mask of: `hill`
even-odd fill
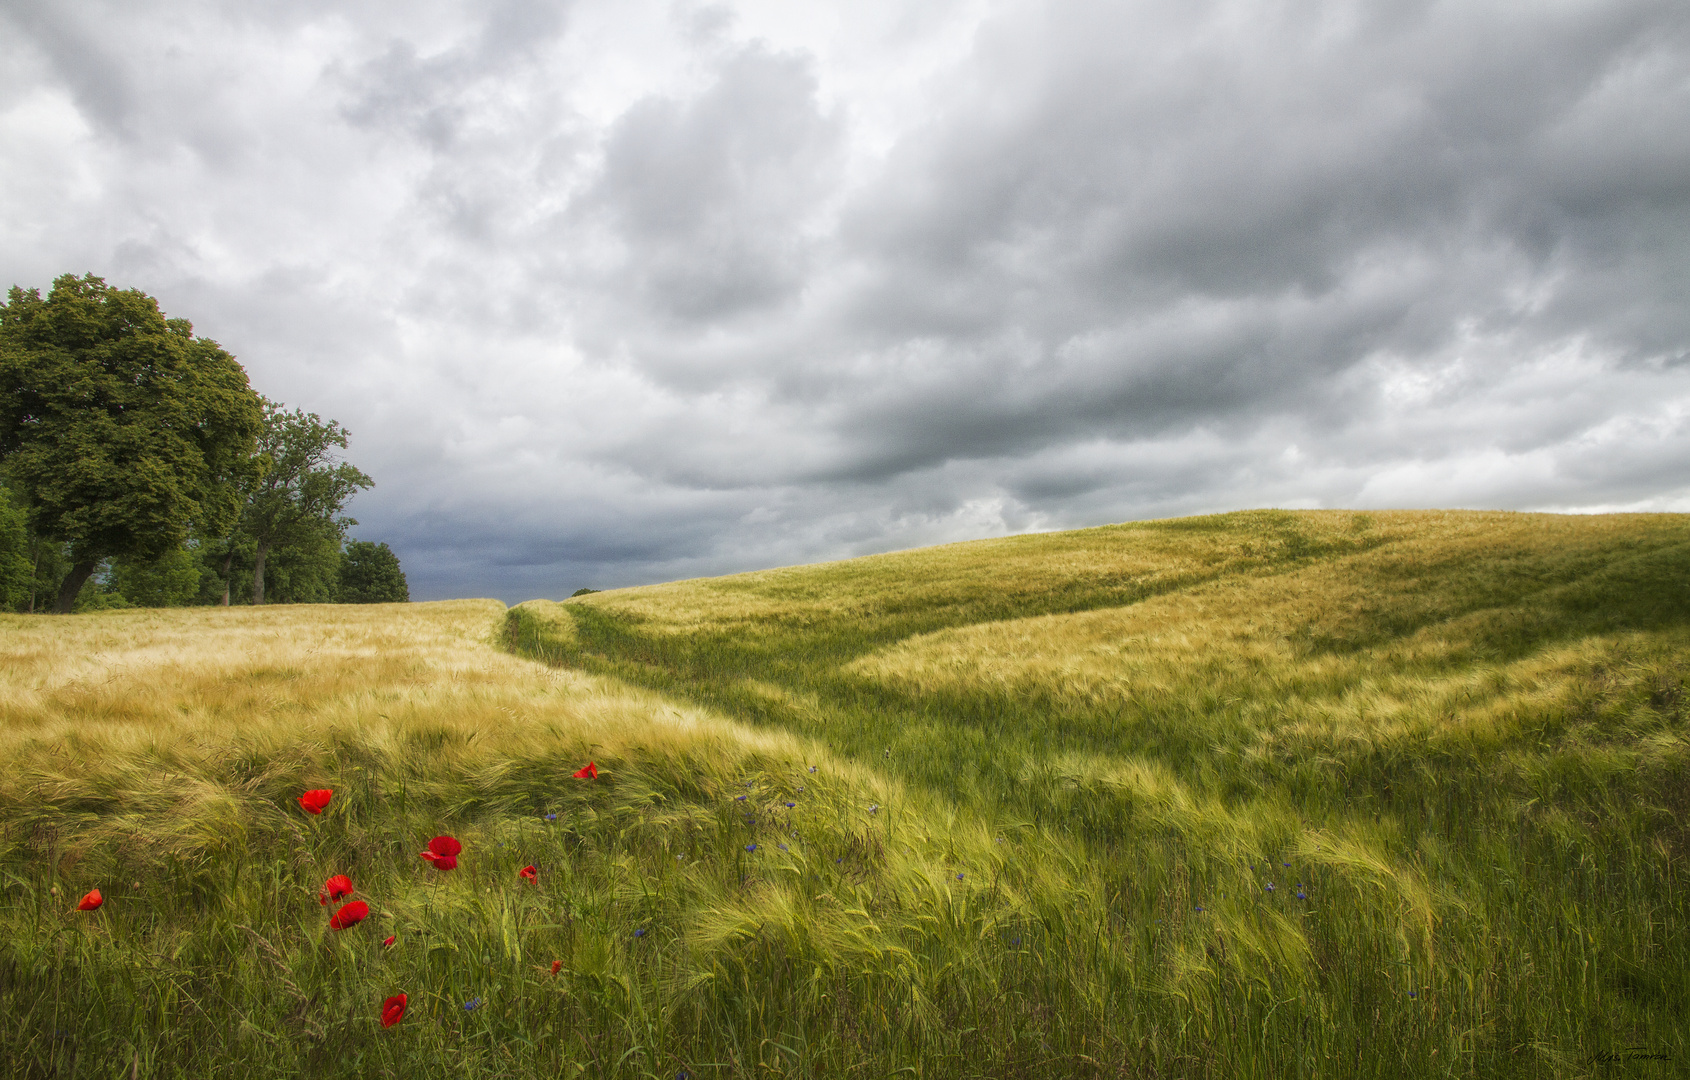
[[[0,999],[19,1076],[112,1070],[201,1075],[572,1075],[1277,1076],[1562,1075],[1681,1067],[1690,1057],[1690,926],[1684,889],[1690,783],[1684,692],[1690,630],[1690,521],[1675,515],[1582,517],[1463,513],[1255,512],[1004,539],[544,602],[152,612],[0,620],[0,737],[12,768],[0,781],[5,906],[0,911]],[[367,925],[332,931],[316,895],[330,873],[348,873],[373,910]],[[416,857],[437,832],[464,840],[460,869],[441,874]],[[336,790],[328,812],[311,818],[293,800],[318,786]],[[379,1003],[404,989],[407,1019],[384,1031]],[[71,910],[97,884],[108,899],[96,913]]]

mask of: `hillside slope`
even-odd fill
[[[1573,1074],[1628,1046],[1669,1046],[1684,1061],[1690,984],[1683,860],[1690,849],[1690,763],[1684,690],[1690,650],[1690,521],[1679,515],[1556,516],[1491,513],[1253,512],[970,543],[822,565],[609,592],[513,610],[507,632],[530,655],[643,684],[753,723],[808,735],[941,801],[957,816],[1079,843],[1107,881],[1105,941],[1136,940],[1135,969],[1170,1001],[1138,1032],[1177,1029],[1190,1060],[1212,1061],[1246,1017],[1281,1060],[1233,1057],[1219,1075],[1316,1067],[1314,1062],[1392,1056],[1382,1074],[1431,1070]]]

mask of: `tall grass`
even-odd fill
[[[1258,513],[1020,538],[549,602],[121,613],[0,622],[0,1006],[12,1075],[1194,1076],[1675,1075],[1689,1062],[1690,942],[1686,935],[1686,523],[1679,517]],[[375,911],[360,927],[330,932],[317,889],[343,871]],[[462,868],[436,874],[415,855],[441,831],[465,841]],[[302,814],[293,796],[324,785],[338,793],[321,819]],[[380,1029],[382,998],[410,994],[406,1020]],[[93,885],[108,896],[98,913],[72,910]],[[588,757],[603,769],[597,782],[571,777]]]

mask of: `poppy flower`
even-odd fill
[[[87,893],[78,904],[77,911],[90,911],[98,909],[103,903],[103,897],[99,889],[95,888]]]
[[[595,762],[589,761],[584,767],[573,774],[573,778],[584,779],[596,779],[598,774]]]
[[[420,853],[420,857],[428,861],[438,870],[445,871],[455,869],[457,865],[457,856],[462,850],[462,844],[451,836],[437,836],[429,842],[427,851]]]
[[[551,971],[552,975],[556,976],[562,967],[561,960],[553,960],[551,967]]]
[[[392,947],[396,941],[396,936],[390,936],[383,940],[382,945],[385,947]]]
[[[334,875],[327,879],[319,898],[320,905],[325,905],[331,902],[352,894],[354,890],[350,879],[345,875]]]
[[[329,805],[333,795],[333,789],[317,789],[307,791],[297,799],[303,810],[315,816],[319,814]]]
[[[381,1016],[381,1023],[384,1028],[392,1027],[402,1019],[406,1009],[407,994],[401,993],[386,999],[383,1005]]]
[[[534,866],[530,865],[523,868],[519,871],[519,876],[524,879],[537,883],[537,872]]]
[[[338,931],[353,925],[365,919],[369,914],[369,905],[363,901],[353,901],[343,906],[330,918],[330,928]]]

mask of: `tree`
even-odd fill
[[[118,290],[94,276],[57,278],[47,299],[14,286],[0,310],[0,466],[25,500],[29,523],[36,536],[68,546],[71,565],[59,588],[56,611],[67,612],[101,559],[117,555],[150,560],[182,545],[191,532],[203,536],[224,536],[238,514],[240,482],[254,470],[252,454],[264,414],[241,366],[213,340],[195,337],[187,319],[166,319],[153,298],[137,290]]]
[[[257,450],[267,470],[254,486],[241,514],[240,528],[254,540],[252,603],[265,603],[265,563],[270,551],[278,547],[307,544],[320,539],[326,529],[333,530],[336,546],[354,520],[340,516],[347,501],[359,490],[373,487],[373,480],[350,464],[336,460],[334,447],[347,448],[349,434],[333,420],[325,422],[316,414],[296,409],[289,413],[283,405],[263,399],[263,422]]]
[[[340,602],[347,603],[409,602],[408,586],[398,558],[385,542],[375,543],[354,540],[347,544],[342,557],[340,577]]]
[[[0,608],[13,609],[20,607],[25,603],[31,586],[32,565],[28,556],[29,544],[24,510],[14,504],[5,485],[0,483]]]

